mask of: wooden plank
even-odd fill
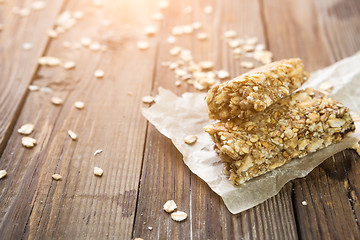
[[[154,6],[146,1],[104,1],[104,6],[97,8],[85,0],[68,2],[65,9],[72,11],[82,10],[85,14],[84,18],[70,30],[51,42],[46,55],[57,57],[63,60],[73,60],[77,64],[74,70],[66,71],[60,67],[40,67],[33,84],[52,88],[52,92],[31,92],[28,96],[7,146],[0,160],[0,169],[8,170],[8,176],[1,180],[0,201],[0,235],[12,239],[28,238],[33,239],[55,239],[59,238],[78,239],[100,239],[104,238],[121,239],[130,239],[132,230],[146,130],[146,121],[140,114],[141,97],[150,92],[156,51],[153,39],[149,51],[139,51],[136,46],[137,41],[145,36],[143,30],[147,25]],[[16,133],[16,129],[27,121],[36,125],[33,135],[39,143],[34,149],[24,149],[20,143],[21,137]],[[109,47],[106,52],[92,52],[88,48],[74,49],[65,49],[62,42],[78,43],[82,37],[89,37]],[[64,99],[64,105],[54,106],[49,99],[54,96]],[[100,178],[93,175],[94,165],[104,169],[104,175]],[[83,110],[74,109],[73,105],[76,100],[84,101],[86,105]],[[96,80],[94,73],[96,69],[103,69],[106,77]],[[70,129],[78,134],[78,141],[72,141],[66,133]],[[63,175],[63,180],[58,182],[52,181],[51,176],[54,172]],[[103,19],[113,19],[113,25],[108,27],[102,25]],[[96,156],[92,155],[96,149],[104,149],[103,153]]]
[[[292,207],[290,185],[286,186],[279,195],[254,208],[237,215],[233,215],[227,210],[222,201],[203,181],[193,174],[189,170],[183,162],[182,157],[170,141],[160,134],[151,124],[148,129],[139,196],[134,227],[133,237],[141,237],[145,239],[270,239],[278,238],[289,239],[297,239],[296,227]],[[163,24],[160,39],[159,52],[153,94],[157,94],[157,87],[161,86],[180,94],[186,91],[195,91],[192,87],[183,84],[179,89],[174,86],[174,77],[172,72],[160,66],[162,61],[171,59],[168,52],[171,47],[165,42],[172,26],[192,23],[199,20],[203,25],[202,31],[209,33],[209,40],[202,42],[197,41],[195,35],[179,37],[176,45],[191,49],[196,61],[209,60],[215,62],[217,69],[228,69],[233,77],[246,70],[239,67],[239,61],[234,61],[232,54],[222,38],[223,33],[227,30],[235,29],[240,37],[249,36],[257,36],[260,42],[265,42],[261,21],[259,5],[257,1],[173,1],[170,6]],[[179,223],[172,221],[169,215],[162,210],[163,203],[172,198],[178,204],[179,209],[188,213],[188,218],[185,222]],[[215,12],[211,15],[204,14],[203,10],[206,5],[212,5]],[[190,4],[194,10],[191,16],[181,13]],[[147,230],[149,226],[153,228],[152,231]]]
[[[55,19],[64,1],[56,1],[46,5],[45,9],[38,11],[30,11],[30,15],[23,17],[13,13],[14,7],[31,9],[31,0],[15,0],[6,2],[0,4],[0,22],[3,26],[3,30],[0,33],[0,57],[1,61],[0,68],[0,87],[1,91],[0,98],[0,155],[4,149],[9,138],[24,101],[27,88],[35,72],[37,65],[37,61],[44,51],[48,42],[47,30],[51,28],[54,24]],[[23,43],[28,43],[32,44],[33,48],[25,51],[22,47]]]
[[[350,28],[341,27],[344,23],[335,20],[329,21],[328,11],[340,11],[329,1],[322,1],[316,5],[314,1],[293,1],[289,2],[279,1],[266,1],[264,3],[265,20],[270,41],[270,48],[278,58],[298,56],[303,59],[308,69],[315,70],[330,64],[341,58],[355,53],[357,40],[353,37],[358,35],[358,23],[348,24]],[[294,181],[294,202],[297,224],[301,238],[331,239],[335,238],[354,239],[359,238],[359,227],[354,209],[358,209],[354,194],[358,183],[355,179],[357,173],[355,157],[349,157],[349,151],[344,151],[327,160],[305,178]],[[307,201],[308,205],[303,207],[302,201]],[[287,24],[278,16],[284,16]],[[348,4],[337,2],[341,6]],[[351,23],[357,16],[353,15]],[[354,2],[351,2],[349,6],[353,6]],[[277,16],[272,13],[278,11]],[[343,41],[338,41],[340,36]],[[353,179],[348,179],[351,174]],[[359,14],[356,19],[359,21]],[[352,185],[352,181],[357,182]]]

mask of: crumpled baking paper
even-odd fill
[[[186,93],[179,97],[170,91],[160,88],[155,100],[156,103],[149,108],[143,108],[142,112],[146,119],[156,127],[162,134],[171,139],[176,148],[182,153],[184,162],[191,170],[208,184],[212,190],[222,197],[226,206],[231,213],[236,214],[253,207],[276,195],[286,183],[296,178],[305,176],[326,159],[338,152],[350,147],[360,140],[360,125],[356,124],[357,130],[340,142],[300,159],[295,159],[284,165],[268,173],[253,179],[239,186],[234,187],[223,173],[223,163],[213,148],[214,144],[208,134],[204,132],[203,127],[213,121],[208,119],[208,108],[204,99],[207,93]],[[355,55],[313,73],[308,81],[302,88],[310,86],[316,88],[325,81],[333,83],[334,89],[330,95],[350,108],[351,112],[360,112],[360,52]],[[188,145],[184,143],[184,138],[190,135],[195,135],[199,138],[194,145]]]

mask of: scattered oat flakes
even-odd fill
[[[213,7],[209,5],[207,5],[206,7],[205,5],[204,12],[204,13],[209,14],[211,14],[213,11]]]
[[[175,56],[179,55],[182,49],[181,47],[177,46],[176,46],[170,49],[170,55]]]
[[[245,52],[251,52],[255,50],[255,45],[247,44],[242,47]]]
[[[46,5],[45,1],[35,1],[31,3],[31,6],[33,10],[40,10],[44,9]]]
[[[84,16],[84,12],[82,11],[77,11],[73,12],[73,17],[76,19],[82,19]]]
[[[173,201],[175,200],[168,200],[163,206],[164,211],[168,213],[171,213],[177,209],[177,206],[175,202]]]
[[[237,55],[241,55],[243,52],[244,51],[240,48],[235,48],[233,51],[234,54]]]
[[[209,61],[203,61],[199,63],[200,66],[202,70],[209,70],[213,69],[214,65],[213,66],[213,62]]]
[[[89,49],[93,51],[97,51],[101,50],[102,47],[100,43],[96,42],[92,42],[89,47]]]
[[[64,40],[63,45],[65,48],[69,48],[71,45],[69,41],[65,41]]]
[[[94,172],[95,176],[99,176],[100,178],[102,176],[104,171],[100,168],[98,167],[94,167]]]
[[[167,1],[159,1],[158,3],[158,7],[161,9],[165,9],[169,6],[169,2]]]
[[[85,37],[84,37],[80,39],[80,43],[84,46],[86,47],[90,46],[90,45],[92,42],[91,38]]]
[[[307,206],[308,205],[307,201],[302,201],[302,205]]]
[[[184,212],[180,211],[176,211],[176,212],[171,213],[171,218],[175,221],[179,222],[183,221],[187,218],[187,214]]]
[[[257,44],[258,40],[258,38],[256,37],[250,37],[252,38],[247,38],[245,41],[245,43],[249,45],[253,45]]]
[[[102,7],[103,5],[103,1],[101,0],[93,0],[93,5],[96,7]]]
[[[190,135],[190,136],[185,137],[184,142],[189,145],[191,145],[195,143],[196,143],[196,142],[198,138],[198,137],[194,135]]]
[[[77,134],[75,134],[72,130],[68,130],[68,134],[72,140],[77,140]]]
[[[98,154],[102,153],[104,151],[101,149],[99,149],[94,152],[94,156],[96,156]]]
[[[143,50],[147,50],[149,47],[149,43],[145,41],[139,41],[137,44],[138,49]]]
[[[150,36],[154,36],[157,32],[157,28],[154,26],[147,26],[149,27],[145,28],[145,30],[144,30],[146,35],[150,37]]]
[[[38,62],[40,65],[53,66],[57,66],[61,64],[61,60],[57,58],[49,56],[43,56],[45,57],[41,57]]]
[[[32,133],[34,129],[34,125],[29,123],[23,125],[16,131],[19,133],[23,135],[28,135]]]
[[[243,40],[241,39],[233,39],[235,40],[230,40],[228,43],[228,45],[232,48],[236,48],[240,47],[243,43]]]
[[[25,17],[30,15],[30,9],[24,8],[23,9],[19,9],[17,13],[19,16]]]
[[[208,34],[203,32],[197,34],[197,39],[200,40],[204,40],[208,39]]]
[[[33,47],[31,43],[23,43],[22,46],[23,49],[26,50],[31,50]]]
[[[54,38],[58,37],[58,32],[52,29],[49,29],[47,33],[47,34],[50,38]]]
[[[153,228],[152,227],[148,227],[148,230],[151,231],[152,231]]]
[[[172,34],[176,36],[182,35],[184,33],[183,31],[183,27],[181,26],[174,26],[172,29]]]
[[[186,34],[191,34],[193,32],[193,28],[192,25],[186,25],[182,26],[183,29],[183,33]]]
[[[53,173],[52,178],[56,181],[62,180],[62,176],[59,174],[54,174]]]
[[[270,51],[264,50],[259,50],[255,49],[254,58],[255,59],[259,61],[263,64],[267,64],[272,62],[272,59],[273,55]],[[260,46],[259,49],[261,49]]]
[[[171,44],[174,44],[176,42],[176,38],[173,36],[171,35],[167,38],[167,42]]]
[[[199,22],[193,22],[192,25],[193,29],[196,30],[200,29],[201,27],[201,23]]]
[[[103,78],[104,76],[104,71],[100,69],[99,69],[94,72],[94,76],[97,78]]]
[[[34,138],[28,137],[23,137],[22,140],[22,145],[27,148],[31,148],[35,146],[37,143],[37,142]]]
[[[74,107],[78,109],[83,109],[85,105],[84,102],[80,101],[76,101],[74,104]]]
[[[73,69],[75,68],[76,64],[74,61],[66,61],[63,65],[64,69],[68,70]]]
[[[225,70],[219,70],[217,73],[218,78],[222,80],[225,79],[229,78],[229,72]]]
[[[152,19],[156,21],[161,21],[163,18],[163,14],[159,12],[157,12],[152,15]]]
[[[188,14],[192,12],[193,10],[192,6],[188,5],[190,6],[185,7],[184,12],[184,13]]]
[[[224,35],[225,38],[234,38],[236,35],[236,31],[234,30],[229,30],[225,32]]]
[[[146,96],[142,97],[142,102],[144,103],[148,103],[149,104],[154,102],[155,100],[155,98],[151,96]]]
[[[38,91],[39,90],[39,86],[35,85],[29,85],[28,87],[29,91]]]
[[[63,102],[64,101],[60,98],[56,97],[52,97],[51,100],[51,102],[55,105],[61,105]]]
[[[175,86],[179,87],[181,85],[181,81],[180,80],[176,80],[175,82]]]
[[[241,66],[245,68],[250,68],[248,69],[254,68],[254,63],[246,61],[244,61],[240,63]]]
[[[7,174],[7,171],[5,170],[0,170],[0,179],[4,178]]]

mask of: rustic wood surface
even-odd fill
[[[30,8],[33,1],[10,0],[0,3],[0,23],[4,27],[0,34],[0,169],[6,169],[8,174],[0,183],[0,239],[132,239],[138,237],[148,239],[360,239],[358,218],[360,214],[359,195],[360,187],[358,157],[354,151],[346,150],[328,159],[306,177],[289,182],[276,196],[253,208],[236,215],[230,213],[220,198],[199,178],[190,172],[174,145],[141,116],[141,96],[156,95],[159,85],[180,94],[195,89],[184,84],[176,88],[173,72],[162,66],[162,62],[174,59],[169,54],[170,45],[167,40],[173,26],[200,21],[203,25],[201,30],[210,36],[206,41],[198,41],[195,34],[177,37],[176,45],[190,49],[197,61],[212,60],[217,69],[227,69],[232,77],[245,72],[224,42],[223,33],[233,28],[239,36],[256,36],[274,55],[274,59],[301,57],[310,71],[319,69],[357,52],[360,48],[360,2],[356,0],[257,0],[198,0],[170,1],[169,8],[162,10],[165,18],[159,22],[151,20],[152,14],[159,11],[156,0],[111,0],[97,1],[77,0],[48,1],[44,10],[31,10],[29,16],[20,16],[14,13],[14,7]],[[48,38],[47,31],[56,25],[57,16],[64,11],[80,11],[85,15],[70,29],[55,38]],[[21,135],[16,132],[19,127],[28,121],[35,124],[33,136],[39,143],[32,149],[25,149],[21,144]],[[181,210],[188,213],[188,219],[182,223],[173,222],[161,207],[169,199],[174,199]],[[76,62],[76,69],[65,70],[61,67],[38,66],[37,62],[40,56],[51,56]],[[94,52],[87,48],[75,46],[85,36],[107,46],[107,50]],[[158,26],[159,32],[153,37],[146,37],[143,30],[150,25]],[[139,40],[149,40],[150,48],[145,51],[138,50],[136,45]],[[26,89],[32,84],[52,90],[31,92]],[[49,99],[56,96],[65,100],[61,106],[54,106]],[[94,165],[105,170],[102,178],[93,175]],[[95,69],[103,69],[106,75],[101,80],[94,77]],[[79,110],[73,107],[74,101],[85,101],[85,109]],[[71,140],[66,132],[70,129],[79,135],[76,141]],[[51,177],[55,172],[63,175],[63,181],[53,181]],[[213,5],[213,14],[205,14],[203,10],[206,5]],[[22,44],[29,42],[34,46],[29,50],[22,49]],[[192,5],[192,12],[186,15],[183,10]],[[113,20],[109,27],[102,23],[107,19]],[[93,156],[96,149],[104,149],[101,154]],[[70,49],[63,46],[64,41],[70,42]],[[102,6],[95,6],[97,2],[103,2]],[[301,204],[306,199],[307,207]]]

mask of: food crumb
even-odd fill
[[[171,213],[177,209],[177,206],[174,200],[168,200],[163,206],[164,211],[168,213]]]
[[[81,101],[77,101],[74,103],[74,107],[78,109],[83,109],[85,105],[85,103]]]
[[[19,133],[23,135],[28,135],[32,133],[34,129],[34,125],[29,123],[23,125],[16,131]]]
[[[63,100],[57,97],[53,97],[52,96],[51,101],[54,105],[61,105],[63,102]]]
[[[152,227],[148,227],[148,230],[151,231],[152,231],[153,228]]]
[[[77,134],[74,134],[76,133],[71,130],[68,130],[68,134],[72,140],[77,140]]]
[[[103,78],[104,76],[104,71],[100,69],[99,69],[94,72],[94,76],[97,78]]]
[[[191,145],[195,143],[197,141],[198,137],[194,135],[190,135],[190,136],[185,137],[184,142],[189,145]]]
[[[137,44],[138,49],[143,50],[147,50],[149,47],[149,43],[145,41],[139,41]]]
[[[187,214],[184,212],[180,211],[176,211],[176,212],[171,213],[171,218],[175,221],[179,222],[183,221],[187,218]]]
[[[23,137],[22,140],[22,145],[27,148],[33,148],[37,143],[37,142],[34,138],[28,137]]]
[[[307,201],[302,201],[302,205],[305,206],[309,205],[308,204]]]
[[[94,152],[94,156],[96,156],[98,154],[102,153],[104,151],[101,149],[99,149]]]
[[[142,97],[142,102],[144,103],[148,103],[149,104],[154,102],[155,100],[155,98],[151,96],[146,96]]]
[[[0,170],[0,179],[4,178],[7,174],[7,171],[5,170]]]
[[[59,174],[54,174],[53,173],[52,178],[56,181],[62,180],[62,176]]]
[[[94,167],[94,175],[100,177],[102,176],[104,172],[101,168],[98,167]]]

